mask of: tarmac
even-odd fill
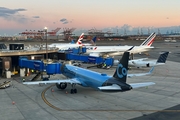
[[[155,59],[159,56],[159,52],[164,51],[169,51],[171,52],[168,57],[168,60],[165,65],[160,66],[156,66],[152,74],[150,75],[139,77],[127,78],[127,83],[148,82],[155,82],[156,84],[148,87],[140,88],[125,92],[117,92],[113,93],[103,92],[90,88],[80,87],[82,86],[76,86],[78,93],[76,94],[69,94],[71,88],[70,84],[65,90],[60,90],[56,88],[53,84],[41,85],[22,85],[22,78],[18,76],[13,76],[9,79],[1,78],[0,82],[7,80],[12,80],[12,86],[8,88],[4,89],[0,89],[0,97],[1,95],[0,104],[1,102],[0,111],[0,118],[3,120],[36,120],[40,119],[47,120],[85,120],[119,120],[136,119],[134,120],[155,119],[161,120],[168,119],[180,119],[180,80],[180,76],[179,72],[180,68],[179,49],[180,42],[174,43],[167,43],[158,41],[152,44],[156,47],[149,52],[149,58]],[[107,70],[105,69],[90,68],[91,70],[112,75],[115,70],[115,66]],[[133,68],[127,73],[136,73],[149,71],[150,68]],[[63,75],[52,75],[50,79],[64,79]],[[135,58],[144,57],[146,55],[135,55]],[[34,75],[31,75],[25,79],[27,80],[31,79]],[[87,67],[86,65],[81,67]]]

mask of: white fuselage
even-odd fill
[[[91,56],[101,56],[106,55],[111,56],[122,55],[125,51],[129,51],[131,53],[135,54],[143,52],[148,51],[152,48],[154,47],[137,46],[132,47],[134,46],[87,46],[86,49],[87,47],[86,53],[90,55]],[[132,50],[128,50],[130,49],[132,48]]]
[[[161,65],[164,65],[166,63],[157,63],[157,60],[150,60],[146,61],[138,60],[130,60],[128,64],[130,65],[128,66],[141,67],[149,67]]]
[[[128,65],[128,66],[133,67],[139,67],[137,68],[145,67],[149,67],[161,65],[164,65],[166,63],[157,63],[157,60],[150,60],[146,61],[142,60],[138,59],[140,60],[136,59],[138,60],[129,60]],[[114,60],[114,65],[118,65],[119,64],[119,60]]]
[[[58,50],[68,50],[74,48],[76,48],[83,45],[69,43],[54,43],[47,46],[50,47],[55,47],[60,49]]]
[[[88,46],[93,45],[88,43],[83,44],[71,43],[53,43],[47,46],[50,47],[55,47],[60,49],[58,50],[67,50],[80,47],[81,46]]]

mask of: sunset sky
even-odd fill
[[[150,27],[155,27],[157,28],[175,26],[180,26],[180,0],[0,0],[0,35],[5,34],[3,33],[10,34],[14,34],[19,33],[26,30],[38,30],[43,29],[46,25],[49,31],[58,27],[65,28],[76,28],[76,30],[87,30],[92,28],[101,29],[115,27],[121,27],[125,25],[129,25],[133,28]]]

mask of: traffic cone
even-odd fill
[[[51,92],[54,92],[54,89],[52,87]]]
[[[12,101],[12,105],[16,104],[14,103],[16,102]]]

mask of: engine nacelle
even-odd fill
[[[61,84],[56,83],[56,87],[59,89],[63,90],[67,87],[67,83],[59,83]]]

